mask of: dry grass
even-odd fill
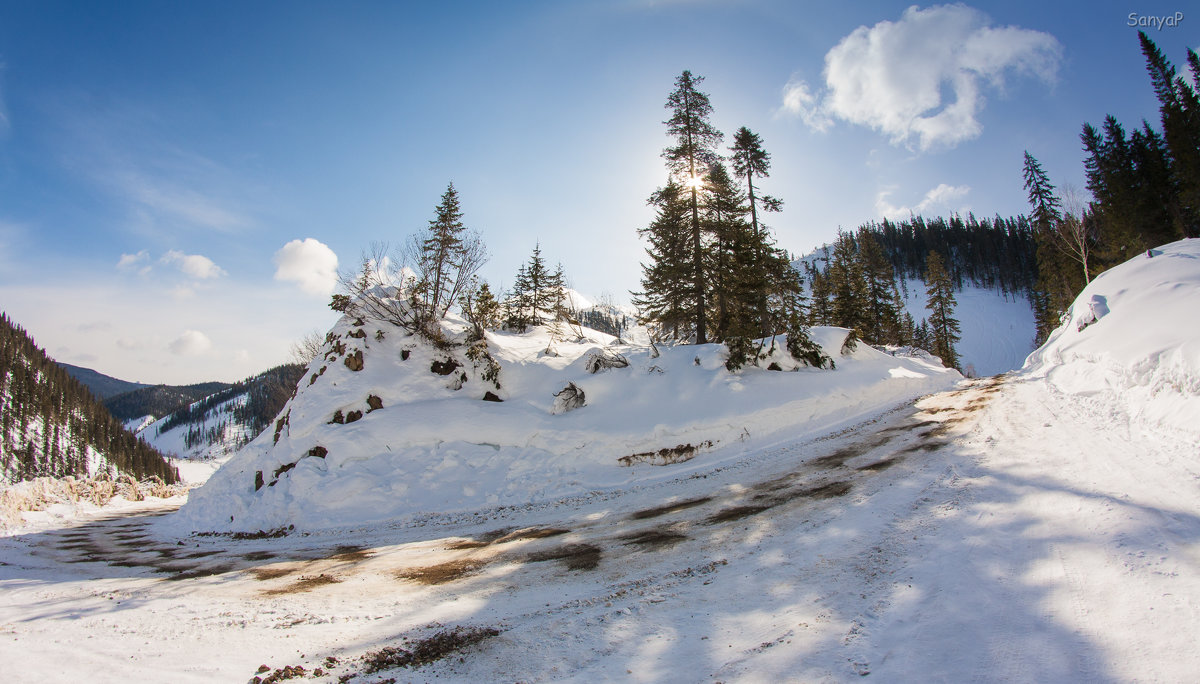
[[[306,592],[321,586],[341,582],[342,580],[334,576],[322,573],[317,575],[307,576],[302,576],[290,584],[280,588],[263,591],[264,595],[274,596]]]
[[[460,626],[440,631],[433,635],[415,642],[408,648],[397,646],[384,648],[377,651],[367,653],[364,658],[364,672],[368,674],[399,668],[416,668],[439,660],[451,654],[456,653],[485,640],[499,635],[500,631],[493,628],[484,628]]]
[[[436,585],[448,583],[477,573],[487,565],[486,561],[474,559],[461,559],[435,565],[398,571],[395,575],[398,579],[412,581],[429,585]]]

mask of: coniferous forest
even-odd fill
[[[154,476],[169,484],[178,481],[178,472],[156,451],[123,427],[83,386],[49,358],[26,332],[0,312],[0,459],[0,471],[13,481],[42,477],[89,476],[89,460],[99,458],[100,462],[93,470],[111,475],[127,474],[139,479]]]
[[[1033,153],[1024,152],[1023,176],[1031,210],[1030,221],[1035,230],[1038,277],[1033,299],[1040,343],[1059,323],[1076,295],[1098,274],[1156,246],[1187,237],[1200,237],[1200,59],[1194,50],[1186,51],[1187,75],[1180,74],[1144,31],[1138,34],[1152,88],[1160,104],[1160,129],[1145,121],[1129,130],[1109,114],[1098,129],[1090,123],[1083,124],[1080,140],[1085,155],[1084,164],[1089,200],[1074,188],[1056,188]]]

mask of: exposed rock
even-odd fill
[[[484,401],[497,402],[502,402],[503,400],[497,395],[490,391],[486,391],[483,399]]]
[[[255,491],[257,491],[264,486],[264,480],[262,471],[256,471],[255,480]]]
[[[443,376],[449,375],[462,365],[453,359],[446,359],[444,360],[435,360],[431,365],[430,372]]]
[[[353,354],[347,356],[344,362],[347,367],[352,371],[361,371],[364,367],[362,350],[356,350]]]
[[[694,458],[696,452],[702,448],[711,448],[713,444],[712,440],[707,440],[698,445],[684,444],[669,448],[663,448],[656,451],[643,452],[621,457],[617,460],[623,465],[630,466],[639,463],[659,466],[685,462]]]
[[[768,371],[782,371],[782,369],[777,362],[771,362],[767,368]]]
[[[582,407],[586,404],[586,399],[584,391],[573,382],[569,382],[566,387],[554,395],[555,399],[554,405],[552,409],[552,413],[557,414],[564,413]]]
[[[856,330],[850,329],[842,345],[840,352],[843,356],[851,354],[857,349],[858,339],[858,334]]]
[[[329,451],[324,447],[319,445],[311,448],[307,453],[308,457],[309,456],[321,458],[325,458]]]
[[[348,337],[359,339],[365,339],[367,334],[364,329],[358,328],[353,330],[348,333]]]
[[[346,424],[355,422],[361,419],[363,415],[363,411],[356,410],[355,411],[351,411],[346,414],[345,420]]]
[[[629,366],[628,360],[623,356],[615,352],[602,349],[595,349],[587,353],[585,363],[585,368],[588,373],[594,374],[604,370],[615,368],[624,368]]]
[[[329,424],[344,424],[346,421],[342,411],[340,409],[334,412],[332,419],[329,422]]]
[[[410,358],[410,354],[411,354],[410,350],[404,349],[406,350],[401,350],[400,354],[402,361],[406,361]]]
[[[372,411],[382,409],[383,407],[382,399],[375,395],[369,395],[367,399],[368,409],[368,413]]]

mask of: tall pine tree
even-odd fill
[[[690,218],[690,252],[686,265],[692,272],[692,315],[696,344],[707,343],[708,312],[707,307],[707,281],[704,270],[704,253],[703,232],[700,214],[699,192],[703,173],[720,159],[715,150],[724,135],[709,122],[712,110],[708,95],[696,89],[704,77],[695,77],[686,69],[678,78],[665,106],[672,114],[665,123],[671,136],[675,138],[676,144],[665,149],[662,154],[671,172],[683,178],[689,196]]]

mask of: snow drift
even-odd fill
[[[1194,441],[1200,440],[1200,317],[1196,314],[1200,303],[1200,239],[1184,239],[1143,253],[1095,278],[1076,299],[1062,325],[1027,359],[1023,371],[1027,376],[1045,379],[1053,388],[1128,420],[1136,427],[1181,434]]]
[[[312,363],[274,425],[240,451],[201,488],[193,491],[176,519],[191,530],[267,530],[289,525],[312,529],[376,522],[416,514],[543,501],[682,473],[689,459],[731,458],[777,434],[828,430],[870,413],[950,385],[962,376],[927,360],[893,357],[864,345],[843,354],[844,328],[816,328],[811,337],[837,362],[835,371],[801,367],[783,351],[784,339],[776,340],[777,353],[762,362],[785,372],[750,366],[732,374],[724,368],[724,345],[654,347],[616,343],[609,335],[573,326],[572,340],[555,339],[562,332],[540,327],[526,334],[487,333],[487,344],[500,370],[496,383],[486,379],[486,366],[468,360],[462,348],[440,349],[391,325],[345,317],[331,330],[322,354]],[[448,335],[461,337],[466,326],[459,320],[444,323]]]

